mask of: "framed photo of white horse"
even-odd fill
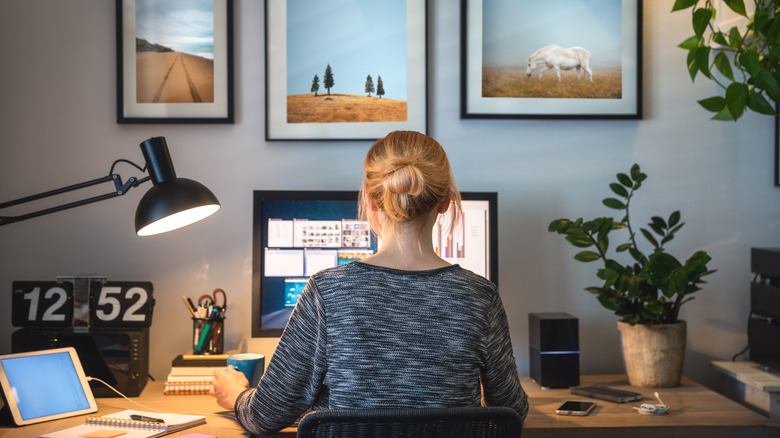
[[[642,119],[642,0],[461,0],[461,32],[462,42],[461,65],[461,118],[605,119]]]
[[[426,0],[375,1],[347,0],[332,2],[317,0],[265,0],[266,34],[266,140],[375,140],[394,130],[412,130],[425,133],[427,129],[426,33]]]
[[[233,73],[232,0],[198,0],[176,1],[146,0],[116,0],[117,39],[117,123],[233,123]]]

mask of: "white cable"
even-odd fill
[[[141,404],[127,397],[119,391],[107,383],[100,379],[88,376],[86,376],[86,381],[96,381],[101,383],[128,401],[143,408],[159,413],[164,413],[164,412]],[[234,419],[235,421],[235,416],[231,415],[223,414],[207,413],[203,413],[190,411],[188,412],[180,412],[180,414],[193,414],[211,416],[217,416]]]
[[[656,391],[654,394],[660,404],[655,405],[643,403],[638,407],[632,407],[639,413],[645,415],[663,415],[669,412],[670,406],[665,404],[660,398],[659,393]]]
[[[107,387],[112,390],[125,399],[137,405],[155,412],[162,413],[162,412],[158,410],[141,404],[132,400],[110,385],[102,380],[101,379],[87,376],[87,381],[91,381],[93,380],[101,383]]]

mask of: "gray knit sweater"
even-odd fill
[[[314,274],[302,293],[271,361],[257,388],[248,389],[239,396],[235,406],[235,413],[242,426],[254,434],[277,431],[291,424],[308,409],[336,409],[479,406],[484,401],[485,405],[509,406],[525,418],[528,408],[527,397],[519,381],[509,335],[506,315],[495,285],[483,278],[456,265],[427,271],[403,271],[354,262]]]

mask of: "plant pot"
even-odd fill
[[[618,329],[621,334],[621,346],[626,370],[630,385],[644,387],[657,387],[661,388],[678,386],[681,380],[686,348],[686,324],[684,320],[674,324],[636,325],[632,326],[626,322],[618,321]]]

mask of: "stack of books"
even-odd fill
[[[208,394],[212,386],[215,371],[220,369],[224,370],[227,366],[227,358],[229,354],[204,355],[182,354],[174,358],[172,362],[171,370],[167,377],[164,387],[164,395],[201,395]]]

